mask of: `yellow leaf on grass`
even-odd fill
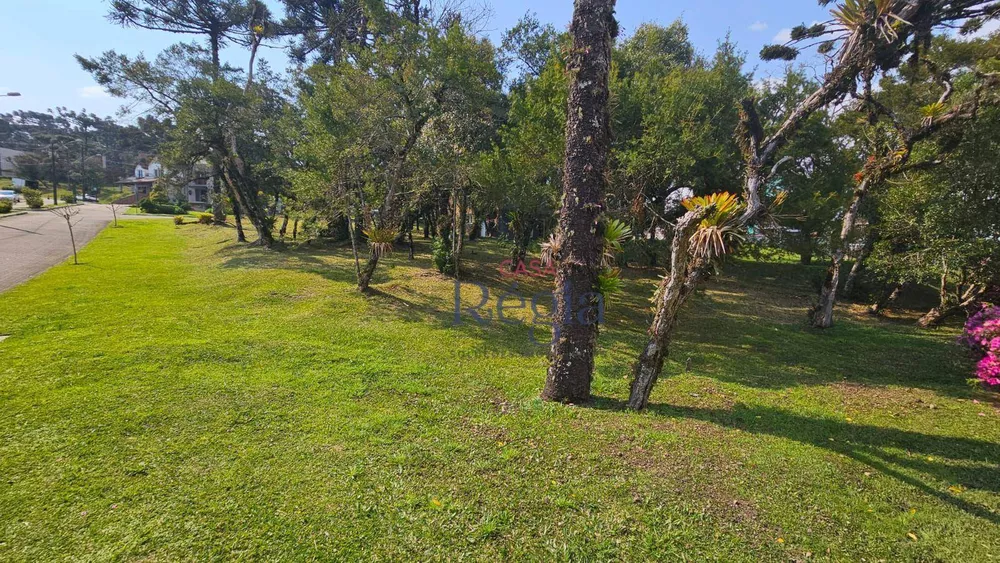
[[[907,537],[911,539],[913,541],[918,541],[918,539],[917,535],[911,532],[907,534]]]

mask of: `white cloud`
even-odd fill
[[[100,86],[96,85],[92,85],[78,89],[78,93],[80,97],[89,99],[98,98],[106,98],[111,96]]]
[[[750,31],[759,32],[766,30],[768,27],[768,23],[760,21],[756,21],[749,26]]]
[[[773,43],[778,44],[782,44],[786,43],[791,40],[791,28],[783,28],[776,34],[772,40]]]

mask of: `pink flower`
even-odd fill
[[[977,375],[980,380],[991,386],[1000,386],[1000,356],[990,353],[977,364]]]

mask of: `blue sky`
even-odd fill
[[[102,115],[114,115],[121,103],[103,92],[75,62],[73,53],[92,57],[110,49],[130,54],[141,52],[152,56],[181,37],[159,32],[118,28],[105,20],[108,4],[100,0],[4,0],[0,8],[0,92],[20,91],[21,98],[0,98],[0,112],[22,109],[44,110],[58,106],[87,110]],[[758,77],[780,72],[780,67],[759,65],[759,48],[798,23],[827,19],[826,12],[812,0],[747,1],[743,0],[687,0],[670,2],[651,0],[618,0],[617,14],[624,33],[628,34],[643,22],[669,23],[680,17],[689,25],[693,42],[700,51],[709,53],[727,32],[748,55],[748,69],[758,68]],[[565,30],[572,14],[572,1],[485,0],[492,5],[493,15],[487,31],[495,41],[526,12],[535,12],[540,20]],[[273,50],[266,56],[275,67],[284,67],[286,59],[282,52]],[[231,50],[228,57],[234,63],[245,64],[244,53]]]

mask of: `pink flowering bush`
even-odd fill
[[[987,385],[1000,387],[1000,306],[986,306],[967,321],[961,343],[984,355],[977,366],[977,377]]]

